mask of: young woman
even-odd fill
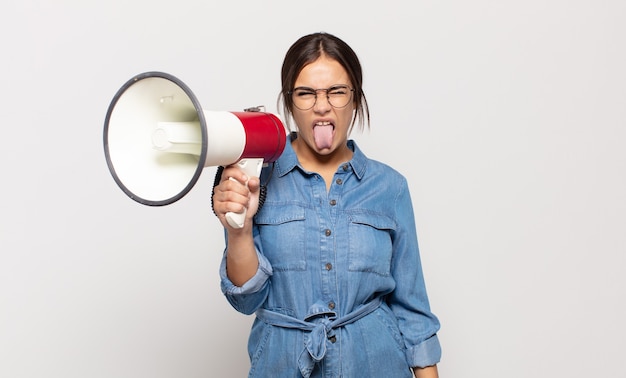
[[[354,126],[369,123],[369,112],[362,88],[362,70],[356,54],[345,42],[330,34],[316,33],[299,38],[288,50],[282,68],[282,99],[286,119],[296,122],[281,158],[263,170],[260,179],[247,176],[237,167],[225,167],[213,194],[213,209],[226,230],[226,249],[220,271],[223,292],[234,308],[243,313],[256,315],[249,339],[250,377],[372,377],[377,378],[436,377],[441,350],[437,335],[440,323],[430,310],[422,273],[412,205],[406,179],[387,165],[368,159],[349,136]],[[241,212],[245,207],[247,211],[245,226],[240,229],[231,228],[225,219],[226,212]],[[266,197],[259,207],[260,183],[266,186]]]

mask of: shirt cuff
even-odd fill
[[[268,279],[273,273],[271,265],[265,257],[257,251],[257,255],[259,263],[257,270],[254,276],[247,281],[241,286],[237,286],[228,278],[226,270],[226,256],[225,254],[220,266],[220,273],[222,284],[222,289],[224,294],[233,295],[240,295],[253,294],[259,292],[265,285]]]
[[[407,350],[407,359],[411,367],[417,367],[422,368],[434,365],[440,361],[442,352],[440,344],[437,335],[433,335],[433,336],[419,344]]]

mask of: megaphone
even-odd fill
[[[259,108],[254,108],[241,112],[217,111],[205,111],[191,90],[178,78],[164,72],[146,72],[129,79],[116,93],[107,111],[104,129],[104,149],[108,167],[115,181],[127,196],[143,205],[156,206],[169,205],[185,196],[195,184],[205,167],[239,165],[249,177],[259,177],[263,164],[275,161],[283,151],[286,141],[286,130],[278,117]],[[241,214],[228,213],[226,218],[232,227],[242,227],[245,213]]]

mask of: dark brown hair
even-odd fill
[[[356,54],[350,46],[336,36],[321,32],[307,35],[300,38],[289,48],[284,59],[281,72],[281,81],[282,87],[278,102],[282,101],[283,113],[289,128],[289,123],[294,107],[291,95],[296,79],[304,67],[324,55],[337,61],[347,72],[354,90],[354,103],[356,111],[352,120],[350,131],[357,122],[360,130],[362,130],[365,122],[369,125],[370,118],[366,99],[362,88],[363,78],[361,65]]]

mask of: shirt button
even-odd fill
[[[342,166],[343,171],[347,171],[348,170],[348,166],[349,165],[345,164]]]
[[[330,310],[333,310],[335,307],[335,303],[333,302],[329,302],[328,306]]]
[[[330,236],[332,233],[330,229],[326,229],[325,231],[325,235],[328,236]]]
[[[336,181],[337,186],[338,185],[341,185],[343,183],[342,179],[338,178]]]
[[[335,343],[336,341],[336,336],[332,335],[334,336],[330,336],[328,339],[331,343]]]
[[[327,263],[325,266],[326,270],[330,271],[332,269],[332,265],[331,263]]]
[[[333,200],[330,201],[330,205],[333,206],[335,206],[337,202],[337,201],[333,199]]]

